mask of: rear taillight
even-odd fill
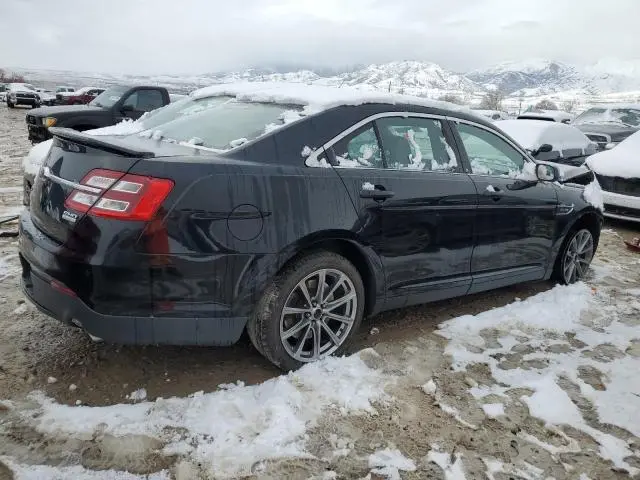
[[[130,174],[116,171],[101,169],[93,169],[79,183],[93,189],[89,191],[74,189],[65,201],[65,207],[94,216],[120,219],[125,220],[136,220],[147,221],[152,219],[159,207],[173,188],[174,182],[170,180]]]

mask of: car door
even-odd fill
[[[525,281],[542,279],[549,263],[556,222],[557,196],[555,188],[551,183],[538,181],[535,177],[535,164],[520,148],[491,128],[465,121],[453,121],[452,125],[471,178],[475,184],[478,194],[478,209],[475,222],[476,242],[471,261],[472,282],[471,293]]]
[[[469,177],[463,173],[453,148],[444,119],[433,117],[394,112],[379,115],[333,144],[327,151],[328,157],[345,183],[363,224],[368,224],[372,246],[379,255],[384,268],[387,290],[387,309],[426,302],[465,294],[471,285],[470,263],[473,246],[473,229],[477,198],[475,186]]]

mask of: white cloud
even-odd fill
[[[31,0],[4,0],[0,20],[0,66],[31,67],[141,73],[166,72],[206,72],[264,64],[305,64],[311,66],[340,66],[403,59],[431,60],[453,70],[466,70],[497,62],[532,57],[544,57],[580,63],[594,63],[601,57],[636,58],[640,35],[636,26],[640,5],[637,0],[582,1],[568,0],[449,0],[445,2],[429,2],[422,0],[348,0],[242,0],[234,2],[215,0],[110,0],[58,0],[54,3]]]

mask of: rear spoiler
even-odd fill
[[[156,156],[153,152],[136,148],[127,143],[121,141],[112,137],[107,140],[102,139],[100,136],[94,136],[68,128],[56,127],[50,127],[49,132],[55,137],[75,143],[103,150],[127,157],[138,158],[151,158]]]

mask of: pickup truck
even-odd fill
[[[95,129],[113,125],[125,119],[136,120],[145,113],[154,110],[170,103],[170,96],[166,88],[151,86],[128,86],[120,85],[109,87],[87,105],[58,106],[38,108],[30,112],[26,117],[29,139],[33,143],[39,143],[53,137],[48,130],[52,126],[70,128],[80,131]]]

